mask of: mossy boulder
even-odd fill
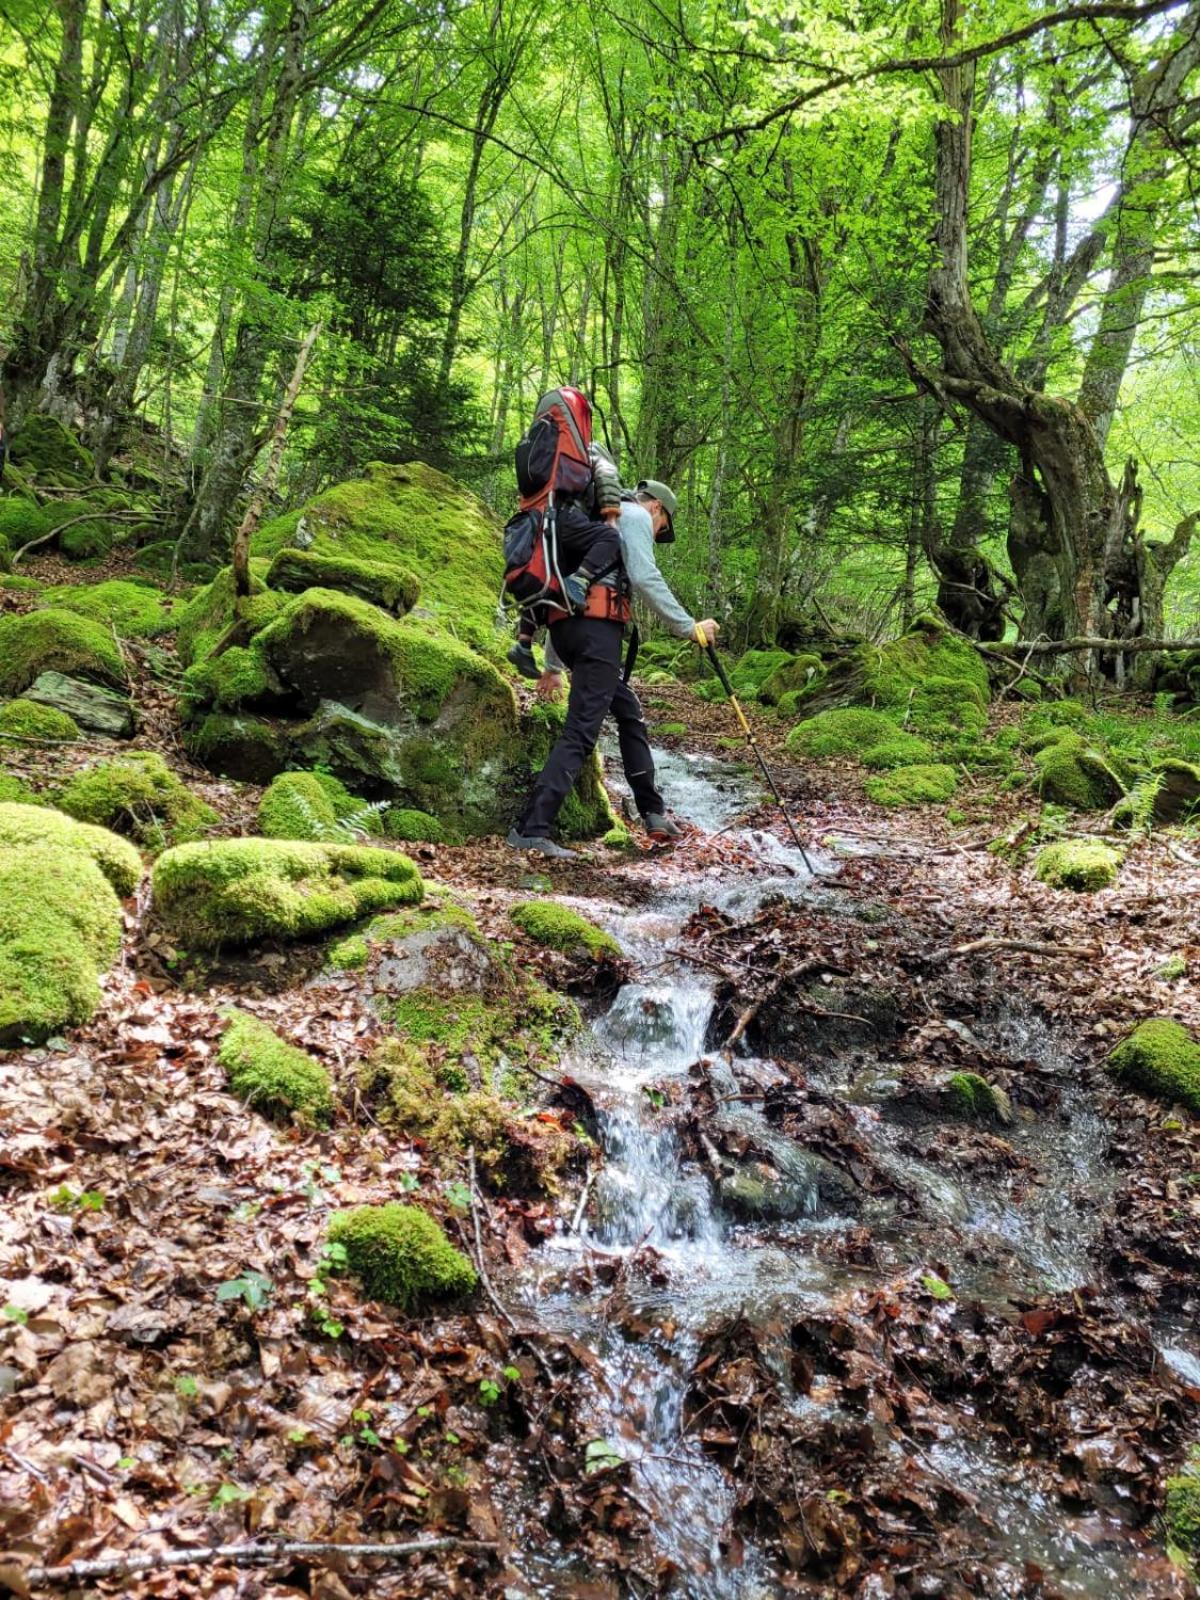
[[[177,629],[177,648],[181,660],[186,667],[203,660],[227,631],[236,616],[233,568],[224,568],[214,579],[194,595],[178,616]],[[251,591],[243,610],[249,635],[260,629],[290,603],[286,593],[268,589],[264,581],[265,562],[251,562]]]
[[[362,477],[331,487],[299,510],[265,523],[252,540],[252,554],[274,560],[283,549],[296,549],[327,560],[399,565],[420,584],[420,610],[478,651],[497,654],[494,612],[502,574],[502,549],[499,524],[480,499],[455,481],[425,464],[415,462],[397,466],[368,464]]]
[[[310,588],[332,589],[372,603],[397,616],[407,613],[416,605],[420,594],[420,583],[414,574],[395,563],[322,555],[313,551],[285,548],[278,552],[268,568],[265,581],[269,588],[298,594]]]
[[[595,958],[621,958],[621,947],[614,937],[578,913],[550,901],[529,901],[515,904],[510,909],[510,916],[514,924],[535,942],[566,954],[585,954]]]
[[[110,631],[92,619],[62,609],[51,609],[0,617],[0,696],[17,696],[32,685],[36,677],[50,669],[123,688],[127,679],[121,652]]]
[[[909,632],[882,646],[862,644],[830,664],[823,681],[817,682],[805,693],[801,704],[813,712],[854,705],[905,712],[930,680],[941,680],[933,698],[941,706],[948,691],[941,686],[947,680],[959,686],[960,699],[968,695],[986,705],[989,691],[987,672],[980,655],[968,641],[951,632],[937,616],[929,615],[920,618]]]
[[[883,713],[865,708],[849,707],[821,712],[807,718],[790,731],[786,741],[787,749],[797,755],[813,759],[859,759],[863,752],[894,740],[900,732],[895,722]]]
[[[351,794],[339,780],[326,773],[308,772],[285,772],[275,778],[263,796],[258,809],[258,828],[265,837],[323,842],[349,842],[356,821],[361,832],[378,832],[377,815],[360,799]]]
[[[437,818],[426,812],[411,807],[391,806],[384,815],[384,831],[386,836],[401,842],[439,844],[449,842],[450,838],[449,830]]]
[[[477,1274],[468,1259],[450,1243],[440,1225],[424,1211],[412,1206],[394,1203],[377,1206],[365,1206],[333,1216],[328,1231],[329,1242],[343,1246],[349,1270],[360,1278],[370,1297],[409,1311],[426,1301],[469,1293],[476,1286]]]
[[[415,865],[402,854],[367,847],[251,839],[237,839],[207,844],[187,844],[168,851],[157,861],[153,876],[153,903],[158,914],[184,945],[207,949],[271,938],[294,940],[315,935],[380,910],[421,901],[425,889]]]
[[[749,649],[727,671],[736,695],[747,699],[756,697],[765,683],[774,675],[790,665],[795,660],[791,652],[779,649]],[[798,686],[789,684],[788,688]]]
[[[1126,786],[1105,752],[1090,745],[1079,735],[1064,727],[1048,739],[1034,755],[1037,788],[1043,799],[1078,810],[1107,810],[1125,794]]]
[[[954,678],[932,675],[923,681],[912,696],[908,719],[910,726],[919,733],[935,739],[951,738],[960,735],[979,735],[987,722],[987,693],[975,681],[962,676]]]
[[[1012,1109],[1010,1099],[1006,1092],[977,1073],[966,1071],[952,1074],[946,1084],[944,1093],[947,1104],[956,1115],[973,1120],[996,1120],[1007,1125],[1012,1121]]]
[[[270,1116],[290,1112],[309,1122],[327,1122],[333,1111],[333,1092],[328,1070],[308,1053],[284,1041],[264,1022],[240,1010],[228,1012],[228,1025],[220,1043],[218,1058],[225,1070],[231,1090],[250,1105]]]
[[[282,692],[258,650],[234,645],[195,664],[185,672],[181,711],[187,720],[195,706],[202,705],[221,711],[235,711],[246,702],[266,706],[283,701]]]
[[[927,763],[933,760],[934,750],[925,740],[897,728],[863,753],[860,759],[864,766],[875,771],[889,771],[899,767]],[[838,713],[826,713],[826,715],[838,715]]]
[[[1156,824],[1161,825],[1194,820],[1200,812],[1200,765],[1177,758],[1168,758],[1155,764],[1152,770],[1155,785],[1152,804],[1152,818]]]
[[[1108,887],[1115,882],[1121,863],[1121,854],[1101,840],[1060,840],[1045,846],[1038,854],[1035,864],[1035,877],[1050,887],[1080,892],[1089,892]]]
[[[50,534],[63,519],[60,507],[40,505],[29,497],[19,494],[0,494],[0,559],[7,565],[13,554],[25,546]]]
[[[241,781],[265,784],[288,766],[291,752],[287,735],[277,723],[258,717],[212,711],[187,727],[184,739],[185,747],[202,765]]]
[[[148,582],[114,578],[96,585],[60,586],[45,589],[42,598],[45,604],[90,618],[122,638],[149,638],[169,633],[174,626],[173,603],[157,586]]]
[[[0,848],[20,849],[37,846],[85,857],[94,862],[121,897],[131,895],[142,877],[142,860],[132,844],[104,828],[80,822],[55,809],[18,804],[0,804]]]
[[[957,775],[953,767],[940,763],[923,763],[903,767],[868,778],[864,786],[867,797],[877,804],[892,807],[914,806],[946,803],[957,791]]]
[[[0,803],[0,1047],[43,1040],[64,1027],[87,1022],[100,1002],[99,977],[119,953],[123,918],[117,892],[130,893],[140,873],[140,861],[128,843],[99,829],[80,825],[60,813],[38,807]]]
[[[55,708],[19,697],[0,706],[0,744],[5,736],[20,740],[73,740],[79,737],[79,727],[71,716]]]
[[[218,813],[184,784],[157,753],[130,752],[110,761],[99,763],[78,772],[57,796],[62,810],[79,821],[99,825],[132,838],[144,849],[154,851],[206,837],[221,822]]]
[[[19,804],[36,805],[42,803],[25,782],[14,775],[0,772],[0,804]]]
[[[823,679],[825,671],[822,659],[814,654],[804,653],[793,656],[772,671],[759,685],[758,698],[763,704],[778,706],[785,694],[807,691]]]
[[[63,424],[49,414],[36,412],[27,415],[11,440],[12,461],[25,472],[44,482],[64,486],[74,486],[94,477],[94,460],[91,454]]]
[[[1200,1045],[1185,1027],[1171,1019],[1151,1019],[1140,1024],[1109,1056],[1109,1069],[1128,1086],[1172,1104],[1180,1103],[1200,1115]]]

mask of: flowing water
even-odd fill
[[[1074,1287],[1089,1277],[1089,1253],[1112,1178],[1104,1167],[1105,1126],[1069,1083],[1069,1061],[1039,1021],[1017,1012],[979,1034],[985,1047],[1063,1074],[1064,1115],[1011,1129],[1011,1142],[1035,1164],[1039,1182],[1017,1186],[946,1172],[902,1152],[900,1132],[878,1109],[895,1072],[887,1061],[827,1061],[822,1085],[845,1098],[879,1166],[923,1202],[917,1223],[880,1200],[845,1215],[821,1196],[823,1163],[764,1121],[751,1102],[727,1100],[749,1081],[762,1086],[781,1076],[769,1062],[711,1057],[705,1068],[720,1103],[712,1132],[747,1135],[789,1185],[789,1221],[756,1227],[723,1213],[708,1171],[684,1158],[663,1101],[703,1056],[714,1005],[715,974],[670,954],[682,924],[703,903],[746,917],[768,896],[828,894],[773,836],[748,832],[733,835],[757,865],[740,872],[677,876],[685,852],[674,861],[671,883],[652,904],[630,911],[593,901],[578,905],[618,936],[637,973],[593,1027],[587,1048],[565,1065],[595,1099],[604,1158],[583,1220],[535,1254],[517,1287],[541,1321],[582,1340],[598,1357],[603,1377],[593,1384],[587,1428],[633,1465],[633,1490],[654,1519],[655,1554],[674,1560],[683,1574],[675,1592],[699,1600],[761,1600],[780,1591],[759,1551],[734,1568],[722,1556],[733,1507],[731,1484],[682,1426],[686,1381],[705,1329],[740,1312],[764,1330],[762,1348],[784,1393],[791,1391],[786,1331],[789,1316],[825,1309],[881,1276],[821,1262],[811,1248],[818,1234],[867,1222],[901,1268],[922,1267],[930,1239],[960,1293],[994,1297]],[[1074,1518],[1036,1489],[990,1442],[965,1432],[926,1449],[921,1465],[955,1483],[969,1483],[983,1527],[999,1530],[1014,1577],[998,1576],[996,1600],[1013,1593],[1025,1560],[1041,1565],[1062,1596],[1114,1600],[1127,1593],[1135,1554],[1116,1520]],[[728,831],[755,796],[737,771],[702,758],[660,753],[663,785],[676,811],[707,832]],[[578,1574],[551,1553],[529,1577],[546,1596],[573,1595]],[[1163,1357],[1184,1368],[1199,1359],[1183,1335],[1166,1330]],[[612,1287],[614,1265],[625,1268],[618,1293]],[[792,1393],[796,1409],[816,1403]]]

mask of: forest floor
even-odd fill
[[[597,1139],[558,1194],[490,1190],[374,1120],[357,1091],[357,1065],[384,1028],[358,975],[321,973],[319,951],[260,948],[248,959],[196,970],[133,903],[125,957],[91,1026],[0,1060],[0,1580],[17,1593],[343,1599],[349,1595],[739,1595],[1184,1597],[1196,1592],[1161,1543],[1162,1485],[1200,1434],[1200,1122],[1116,1088],[1103,1058],[1134,1020],[1163,1014],[1200,1027],[1197,989],[1155,976],[1172,954],[1200,964],[1200,859],[1163,834],[1132,841],[1116,887],[1084,896],[1048,890],[986,846],[1033,814],[1030,797],[969,790],[956,828],[937,810],[885,811],[866,802],[851,767],[788,765],[769,717],[759,731],[822,871],[810,884],[729,741],[729,714],[679,687],[652,689],[652,721],[686,724],[667,765],[732,783],[736,825],[694,827],[673,852],[604,853],[547,872],[555,893],[617,927],[642,919],[648,935],[625,969],[598,974],[517,941],[518,957],[601,1017],[619,977],[640,985],[640,1010],[693,1002],[692,973],[710,984],[694,1058],[634,1082],[640,1128],[674,1173],[717,1194],[738,1175],[788,1172],[787,1146],[809,1161],[810,1204],[734,1216],[690,1235],[701,1258],[757,1263],[751,1291],[698,1303],[676,1288],[694,1266],[686,1226],[628,1234],[601,1211],[598,1170],[616,1147],[596,1076],[567,1061],[531,1113]],[[311,1289],[331,1212],[412,1192],[440,1215],[487,1279],[471,1308],[412,1318],[364,1299],[337,1277],[315,1311]],[[281,1130],[239,1105],[215,1059],[222,1008],[236,1001],[321,1058],[336,1078],[343,1113],[328,1131]],[[412,848],[425,877],[459,891],[490,936],[513,941],[506,908],[544,874],[494,841]],[[139,748],[159,749],[238,834],[252,831],[257,791],[213,780],[181,753],[168,683],[144,677]],[[281,1553],[259,1567],[209,1548],[280,1540],[343,1543],[449,1540],[413,1557]],[[669,1528],[697,1484],[718,1509],[701,1556]],[[94,753],[75,748],[11,759],[37,788]],[[984,1115],[962,1115],[947,1079],[969,1071],[999,1091]],[[44,1581],[26,1569],[117,1558],[110,1572]],[[659,1363],[650,1388],[614,1378],[646,1351]]]

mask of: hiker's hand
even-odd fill
[[[695,623],[695,637],[697,644],[702,642],[705,647],[714,645],[720,630],[719,624],[714,619],[705,619]]]
[[[536,684],[535,692],[537,699],[545,701],[553,701],[561,698],[563,687],[563,674],[558,671],[548,669],[543,671]]]

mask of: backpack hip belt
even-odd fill
[[[560,607],[553,607],[548,611],[547,620],[551,624],[565,620],[571,615],[626,624],[631,620],[632,608],[629,596],[607,585],[593,584],[587,593],[583,606],[572,612]]]

